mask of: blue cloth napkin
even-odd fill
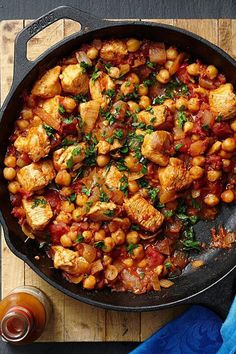
[[[222,325],[222,321],[219,316],[209,309],[199,305],[195,305],[190,308],[183,314],[163,327],[157,332],[129,354],[203,354],[230,354],[236,353],[236,301],[234,301],[228,317],[223,326]]]

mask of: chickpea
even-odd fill
[[[107,265],[112,263],[112,257],[110,257],[110,256],[105,254],[103,257],[103,265],[106,266],[107,266]]]
[[[138,88],[138,94],[141,96],[146,96],[148,93],[148,87],[143,84],[140,84]]]
[[[84,288],[89,290],[94,289],[96,284],[96,280],[95,276],[91,275],[90,275],[84,279],[83,282],[83,286]]]
[[[189,65],[188,65],[186,69],[189,75],[194,76],[198,75],[199,73],[199,64],[197,63],[193,63]]]
[[[108,281],[111,281],[117,278],[118,274],[118,272],[117,268],[113,265],[108,265],[107,268],[104,273],[105,277]]]
[[[166,69],[161,69],[157,75],[156,76],[157,81],[158,81],[163,84],[165,84],[169,82],[170,78],[170,74],[168,70]]]
[[[127,156],[126,156],[124,160],[125,164],[131,171],[136,169],[138,161],[137,158],[133,157],[135,156],[129,155]]]
[[[191,195],[192,195],[192,199],[193,197],[194,199],[199,197],[201,195],[201,191],[199,190],[192,190]]]
[[[173,64],[173,61],[169,60],[165,63],[165,69],[167,69],[169,71]]]
[[[134,262],[132,258],[126,258],[128,259],[124,259],[122,262],[128,267],[132,267]]]
[[[145,109],[151,105],[151,101],[150,97],[146,96],[141,96],[140,98],[139,105],[141,109]]]
[[[218,74],[218,71],[216,67],[212,65],[209,65],[206,70],[206,74],[208,78],[212,80],[215,79]]]
[[[37,126],[41,124],[42,122],[43,121],[39,118],[41,117],[35,116],[34,115],[31,125],[33,126]]]
[[[58,222],[61,222],[66,224],[70,223],[71,219],[71,214],[67,213],[66,213],[63,211],[61,211],[56,218],[57,223]]]
[[[137,51],[140,47],[141,46],[141,42],[139,40],[132,38],[128,40],[126,44],[127,46],[127,48],[129,52],[133,52]]]
[[[222,172],[220,171],[215,170],[211,170],[207,172],[207,178],[210,182],[214,182],[220,178],[222,174]]]
[[[88,49],[86,55],[87,53],[88,58],[92,60],[96,58],[98,55],[98,49],[94,47],[92,47]]]
[[[61,204],[61,210],[65,212],[69,212],[68,213],[72,212],[75,208],[74,204],[68,201],[63,201]]]
[[[225,159],[231,159],[231,158],[233,154],[234,153],[227,152],[223,150],[222,149],[219,153],[219,156]]]
[[[28,121],[23,119],[20,119],[16,121],[16,123],[19,129],[22,130],[26,129],[29,125],[29,122]]]
[[[117,67],[111,67],[109,70],[109,76],[113,78],[118,79],[120,76],[120,69]]]
[[[192,165],[197,166],[203,166],[205,163],[205,157],[201,156],[195,156],[192,160]]]
[[[196,112],[199,111],[200,107],[199,99],[197,98],[191,98],[188,102],[188,110],[192,112]]]
[[[62,187],[61,192],[60,190],[60,194],[66,197],[69,197],[73,192],[72,188],[68,187]]]
[[[143,259],[138,263],[138,267],[143,268],[145,268],[147,265],[148,264],[147,259]]]
[[[211,147],[208,153],[210,154],[208,155],[211,155],[216,153],[220,151],[222,144],[220,141],[216,141]]]
[[[231,161],[228,159],[222,159],[223,169],[227,169],[225,170],[227,171],[231,164]]]
[[[225,139],[222,143],[222,149],[227,152],[233,152],[235,150],[236,146],[236,142],[234,138],[229,138]]]
[[[175,112],[176,108],[175,101],[171,99],[166,99],[163,104],[168,107],[171,112]]]
[[[115,242],[112,237],[106,237],[104,240],[104,244],[103,251],[106,253],[110,252],[115,246],[116,245]]]
[[[232,130],[235,132],[236,132],[236,119],[234,119],[231,123],[230,125]]]
[[[131,193],[135,193],[139,190],[139,186],[137,182],[135,180],[133,181],[129,181],[128,184],[128,188]]]
[[[176,104],[176,108],[179,110],[183,108],[183,107],[186,108],[187,108],[188,104],[188,100],[186,98],[182,97],[181,97],[177,99],[175,103]]]
[[[191,167],[190,171],[189,171],[190,173],[190,177],[191,175],[192,179],[198,179],[202,177],[204,173],[204,169],[199,166],[193,166],[194,167]]]
[[[3,175],[5,179],[9,180],[13,180],[16,176],[16,170],[14,168],[10,167],[5,167],[3,170]]]
[[[72,213],[72,217],[75,222],[76,222],[80,221],[82,216],[83,216],[83,211],[81,207],[77,207],[79,208],[74,209]]]
[[[77,232],[75,231],[69,231],[67,234],[67,235],[72,241],[76,241],[78,236]]]
[[[128,108],[131,113],[135,113],[139,111],[140,109],[139,105],[135,102],[133,101],[128,101],[127,104],[128,104]]]
[[[199,141],[200,140],[200,136],[197,134],[193,134],[191,138],[192,141],[195,142]],[[197,146],[198,147],[200,143],[198,143]]]
[[[206,204],[211,207],[213,207],[217,205],[218,203],[219,205],[219,199],[216,195],[212,194],[208,194],[204,199],[205,204]]]
[[[115,242],[116,245],[122,245],[125,241],[125,234],[123,230],[122,229],[118,229],[118,230],[112,233],[111,232],[111,236]]]
[[[26,108],[21,111],[21,115],[24,120],[29,120],[33,118],[33,114],[32,109],[28,108]]]
[[[86,195],[78,194],[76,197],[76,205],[80,206],[84,206],[87,201],[88,197]]]
[[[68,97],[64,97],[63,101],[63,105],[66,111],[66,112],[70,113],[75,109],[77,105],[75,100],[72,98]]]
[[[137,74],[133,73],[129,73],[126,78],[126,81],[128,81],[134,84],[134,85],[139,84],[140,80]]]
[[[120,88],[121,92],[125,95],[131,94],[134,90],[134,86],[131,82],[127,81],[124,81],[121,86]]]
[[[176,59],[178,55],[178,51],[173,47],[169,47],[166,51],[166,56],[168,60],[172,60],[172,61]]]
[[[86,242],[90,242],[93,236],[93,234],[91,230],[87,230],[82,232],[82,236],[84,237],[84,241]]]
[[[8,167],[11,167],[12,168],[16,167],[16,157],[11,155],[7,156],[4,160],[4,164]]]
[[[56,176],[55,181],[57,184],[65,186],[69,186],[71,182],[71,177],[69,173],[65,170],[61,170],[63,171],[59,171]]]
[[[63,234],[65,235],[62,235],[60,239],[60,244],[61,242],[62,246],[68,248],[66,247],[71,247],[72,245],[72,241],[70,237],[69,238],[67,234]]]
[[[109,163],[110,159],[110,156],[108,155],[98,155],[96,161],[97,161],[97,165],[100,167],[104,167],[105,166]]]
[[[185,122],[184,125],[183,129],[185,133],[186,133],[192,130],[194,126],[193,122],[187,121],[189,122]]]
[[[128,244],[136,244],[138,243],[140,239],[139,235],[137,231],[130,231],[126,236],[126,240]]]
[[[95,232],[94,238],[95,242],[102,241],[104,240],[106,235],[105,230],[101,229],[99,231]]]
[[[16,181],[12,181],[14,182],[10,182],[8,185],[8,189],[10,193],[15,194],[18,192],[19,192],[20,188],[20,184]]]
[[[234,198],[234,194],[233,190],[227,189],[229,190],[225,190],[221,195],[221,198],[223,202],[228,203],[229,203],[233,202]]]
[[[144,258],[144,249],[142,245],[140,244],[138,244],[136,248],[133,249],[132,257],[133,259],[142,260],[140,259]]]

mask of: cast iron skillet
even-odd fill
[[[63,279],[59,271],[53,269],[51,261],[43,252],[38,249],[37,243],[33,240],[25,241],[25,237],[15,218],[11,214],[11,206],[6,182],[2,175],[3,161],[9,137],[13,128],[13,123],[16,118],[21,107],[21,94],[25,89],[29,89],[39,74],[56,63],[58,59],[64,57],[84,43],[89,42],[94,38],[125,37],[131,37],[146,38],[157,41],[169,42],[187,51],[206,62],[215,65],[226,74],[227,80],[235,84],[236,78],[236,62],[223,51],[214,45],[194,34],[174,27],[155,23],[131,22],[111,22],[98,19],[74,8],[62,6],[51,11],[37,20],[20,32],[15,43],[14,80],[10,91],[2,107],[0,114],[0,139],[1,143],[0,156],[1,169],[0,182],[0,200],[1,220],[7,244],[13,253],[24,261],[40,276],[55,288],[76,299],[86,303],[114,310],[137,311],[146,311],[164,308],[187,302],[198,302],[198,296],[203,292],[221,280],[236,267],[236,255],[234,247],[229,250],[217,250],[209,249],[201,254],[201,259],[205,259],[206,265],[202,268],[194,271],[190,268],[185,270],[183,274],[174,280],[175,285],[169,289],[164,289],[160,292],[151,292],[141,295],[136,295],[129,293],[118,293],[107,290],[88,292],[77,285],[71,284]],[[81,23],[81,31],[72,35],[50,48],[36,60],[32,62],[27,60],[26,55],[27,43],[29,39],[52,23],[63,18],[68,18]],[[236,208],[224,206],[215,222],[199,222],[196,226],[196,232],[199,239],[208,242],[210,238],[210,227],[223,224],[232,229],[236,229]],[[35,255],[40,255],[40,261],[34,259]]]

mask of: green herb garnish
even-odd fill
[[[46,124],[43,124],[43,128],[44,128],[48,137],[53,138],[55,134],[56,130],[50,126]]]
[[[78,242],[76,243],[82,243],[84,240],[84,236],[81,234],[79,234],[76,241]]]
[[[72,193],[68,198],[68,199],[70,202],[74,202],[76,199],[76,193]]]
[[[110,199],[108,195],[101,189],[100,192],[100,201],[103,202],[109,202]]]
[[[46,207],[47,201],[44,199],[39,198],[35,198],[33,201],[33,205],[30,207],[33,209],[39,206],[44,208]]]
[[[103,249],[104,245],[105,246],[103,241],[97,241],[99,242],[95,242],[94,245],[96,248]]]
[[[120,180],[120,184],[119,188],[127,197],[128,195],[128,180],[127,176],[124,175]]]
[[[126,246],[126,249],[129,254],[133,254],[134,249],[135,249],[140,246],[137,244],[128,244],[130,245]]]
[[[184,112],[181,110],[182,111],[178,111],[177,115],[178,125],[180,128],[183,128],[184,123],[188,121],[186,116]]]
[[[106,210],[108,211],[104,211],[103,214],[104,215],[109,217],[113,217],[115,214],[115,210]]]
[[[61,104],[59,104],[58,111],[59,113],[63,115],[63,113],[64,115],[66,111],[63,105]]]
[[[180,143],[179,143],[175,145],[175,150],[177,151],[181,150],[179,149],[184,145]]]

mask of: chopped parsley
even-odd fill
[[[209,131],[209,127],[210,128],[208,124],[204,124],[202,127],[205,131]]]
[[[80,61],[80,66],[83,70],[83,74],[84,73],[88,70],[87,69],[91,68],[91,65],[90,65],[84,61],[82,61],[81,63]]]
[[[89,190],[88,188],[84,186],[83,188],[82,186],[81,192],[87,196],[89,197],[91,194],[91,187]]]
[[[71,124],[73,122],[74,118],[74,116],[69,116],[69,117],[64,119],[63,122],[63,123],[67,124]]]
[[[172,263],[168,261],[165,263],[164,264],[166,268],[167,269],[171,268],[172,264]]]
[[[50,126],[46,124],[43,124],[43,128],[44,128],[48,137],[53,138],[55,134],[56,130]]]
[[[126,249],[129,254],[133,254],[134,249],[135,249],[140,246],[137,244],[128,244],[130,245],[126,246]]]
[[[70,157],[67,161],[66,163],[67,167],[67,168],[71,169],[73,166],[73,157]]]
[[[145,276],[145,273],[143,272],[139,273],[140,280],[141,278],[142,280]]]
[[[195,233],[193,227],[194,226],[189,226],[183,231],[182,235],[183,239],[182,241],[183,249],[187,251],[194,250],[199,250],[201,246],[201,244],[200,242],[195,240]]]
[[[106,210],[108,211],[104,211],[103,214],[104,215],[109,217],[113,217],[115,214],[115,210]]]
[[[94,72],[92,74],[91,79],[94,84],[96,80],[97,80],[99,76],[99,69],[97,68],[95,68]]]
[[[110,69],[112,66],[113,65],[109,63],[105,63],[104,68],[105,66],[105,70],[109,73],[110,73]]]
[[[125,84],[125,87],[129,87],[131,84],[130,80],[129,82],[128,80]]]
[[[110,198],[109,197],[103,190],[102,188],[100,191],[100,201],[103,202],[109,202]]]
[[[157,105],[163,104],[167,97],[165,95],[162,95],[155,97],[152,102],[152,104]]]
[[[175,145],[175,150],[177,151],[181,150],[179,149],[184,145],[181,143],[179,143]]]
[[[137,225],[133,224],[132,223],[131,230],[138,231],[140,230],[140,227]]]
[[[110,126],[111,125],[115,123],[116,121],[116,117],[110,112],[106,112],[105,114],[105,118],[108,122]]]
[[[177,218],[181,220],[186,224],[191,224],[191,225],[195,224],[198,220],[198,217],[196,216],[189,216],[185,214],[181,214],[180,213],[176,214]]]
[[[149,78],[143,81],[143,84],[147,87],[153,86],[155,84],[156,80],[155,73],[151,73],[149,76]]]
[[[99,242],[95,242],[94,245],[96,248],[103,249],[104,245],[105,246],[103,241],[97,241]]]
[[[33,204],[31,208],[33,209],[39,206],[44,208],[46,207],[47,201],[44,199],[39,198],[35,198],[33,201]]]
[[[96,144],[97,146],[97,138],[90,133],[84,136],[85,139],[88,143],[88,145],[86,149],[85,150],[85,157],[84,163],[88,166],[94,166],[96,165],[97,151]]]
[[[193,207],[194,208],[200,210],[201,208],[201,204],[194,198],[193,197],[191,203]]]
[[[62,146],[68,146],[72,145],[77,144],[77,142],[73,140],[69,140],[66,138],[64,138],[61,143]]]
[[[174,213],[173,210],[166,210],[165,212],[164,210],[164,214],[167,218],[173,216]]]
[[[76,147],[74,150],[73,148],[72,155],[74,157],[80,154],[81,152],[81,148],[80,147]]]
[[[115,131],[114,136],[116,138],[120,140],[121,139],[124,137],[124,132],[120,129],[119,129]]]
[[[88,101],[88,97],[87,96],[82,94],[77,94],[79,95],[71,95],[71,99],[72,98],[78,103],[83,103]]]
[[[146,65],[148,68],[153,69],[155,67],[153,63],[147,60]]]
[[[157,198],[158,192],[159,194],[159,189],[157,188],[151,188],[153,189],[149,189],[148,194],[149,192],[149,196],[152,202],[155,202]]]
[[[150,112],[150,113],[154,114],[154,112],[152,106],[147,106],[145,110]]]
[[[127,171],[130,169],[125,165],[124,160],[120,160],[116,162],[116,167],[117,167],[119,171]]]
[[[59,113],[63,115],[63,113],[64,115],[66,111],[63,105],[61,104],[59,104],[58,111]]]
[[[115,90],[113,89],[108,89],[105,93],[108,97],[113,98],[115,95]]]
[[[128,180],[127,176],[124,175],[120,180],[120,184],[119,188],[127,197],[128,195]]]
[[[183,128],[184,123],[188,121],[186,116],[184,112],[181,110],[182,111],[178,111],[177,115],[178,125],[180,128]]]
[[[87,201],[86,204],[86,212],[90,212],[88,211],[90,210],[93,203],[91,201]]]
[[[217,121],[215,122],[221,122],[223,118],[223,116],[222,115],[218,115],[215,120]]]
[[[79,234],[76,241],[78,242],[76,243],[82,243],[84,240],[84,236],[81,234]]]
[[[76,199],[76,193],[72,193],[68,198],[68,199],[70,202],[74,202]]]

